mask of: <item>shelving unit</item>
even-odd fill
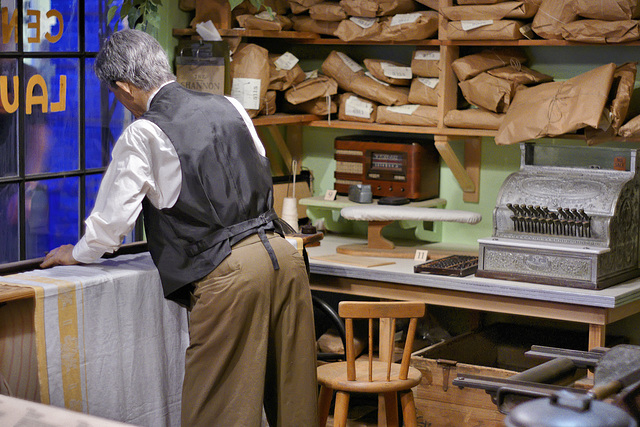
[[[441,14],[437,39],[402,42],[345,42],[337,38],[325,36],[309,32],[248,30],[231,28],[230,14],[228,19],[216,25],[222,37],[239,37],[249,39],[259,44],[261,40],[278,39],[288,44],[305,45],[352,46],[438,46],[440,51],[440,74],[439,79],[440,101],[438,105],[438,126],[409,126],[330,120],[311,115],[299,115],[277,114],[270,116],[258,116],[253,121],[263,136],[267,131],[275,141],[285,162],[291,164],[292,153],[301,149],[301,126],[324,128],[393,133],[433,135],[436,148],[447,165],[463,191],[463,201],[468,202],[478,202],[481,159],[482,138],[494,138],[497,132],[492,130],[451,128],[444,125],[444,118],[447,112],[457,107],[458,91],[458,80],[450,65],[460,56],[460,47],[490,47],[601,46],[562,40],[529,39],[517,40],[475,41],[471,40],[457,41],[447,39],[446,29],[448,21]],[[173,29],[174,37],[198,37],[194,29]],[[451,144],[455,141],[464,143],[464,159],[459,159]],[[295,126],[288,130],[286,140],[281,136],[277,126]],[[585,139],[580,134],[559,136],[555,139]],[[440,0],[440,8],[454,5],[454,0]],[[640,138],[631,139],[613,138],[617,141],[640,142]],[[640,46],[640,41],[618,45],[625,46]]]

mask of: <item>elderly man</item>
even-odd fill
[[[117,140],[93,210],[86,222],[86,233],[77,244],[58,247],[47,255],[42,266],[93,262],[104,253],[113,251],[132,226],[142,208],[149,249],[160,274],[165,296],[190,307],[190,345],[187,350],[182,406],[183,426],[260,426],[263,403],[270,426],[313,426],[316,422],[315,339],[311,299],[304,259],[282,236],[282,228],[274,211],[270,166],[252,123],[241,105],[233,98],[190,91],[175,82],[166,54],[154,38],[137,29],[117,32],[107,40],[95,60],[95,74],[137,118]]]

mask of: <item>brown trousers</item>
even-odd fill
[[[260,427],[263,404],[270,427],[301,426],[315,426],[317,409],[316,354],[314,324],[310,289],[303,259],[291,244],[277,235],[267,234],[277,257],[281,269],[274,270],[267,252],[257,235],[251,236],[234,245],[232,252],[214,271],[196,284],[193,294],[189,328],[190,344],[186,352],[186,365],[182,399],[182,426]]]

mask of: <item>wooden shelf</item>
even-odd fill
[[[451,136],[478,137],[494,137],[497,131],[489,130],[446,128],[426,126],[416,126],[400,125],[371,123],[336,120],[328,120],[324,119],[309,122],[306,126],[324,128],[362,130],[380,132],[409,133]]]
[[[297,124],[307,124],[314,121],[320,120],[321,117],[313,114],[295,114],[277,113],[272,115],[258,116],[252,119],[254,126],[288,125]]]

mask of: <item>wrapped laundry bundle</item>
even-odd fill
[[[412,81],[408,98],[408,102],[412,104],[419,104],[436,106],[438,102],[439,96],[438,86],[439,80],[438,78],[415,77]]]
[[[269,53],[270,67],[270,81],[268,89],[271,90],[288,90],[293,84],[301,83],[306,77],[304,72],[298,63],[297,58],[289,53],[288,52],[283,55]]]
[[[343,20],[347,18],[348,16],[346,12],[342,6],[338,2],[328,1],[324,1],[324,2],[314,5],[309,8],[309,15],[312,19],[322,21],[333,21],[338,22]]]
[[[508,80],[527,86],[543,83],[550,82],[554,80],[552,76],[530,69],[522,65],[515,66],[509,65],[510,66],[501,67],[488,70],[487,73],[493,76]]]
[[[637,71],[637,62],[628,62],[617,67],[615,71],[608,100],[603,113],[606,117],[605,129],[597,128],[588,128],[584,130],[588,145],[593,145],[607,141],[612,137],[618,135],[620,129],[626,118],[634,88]]]
[[[437,107],[432,106],[407,104],[400,106],[386,106],[382,105],[378,106],[376,122],[382,124],[412,125],[417,126],[437,126]]]
[[[459,81],[463,81],[473,77],[483,72],[494,68],[503,67],[514,63],[519,64],[526,64],[528,59],[522,49],[514,48],[502,48],[500,49],[485,50],[478,53],[464,56],[457,59],[452,63],[452,68]]]
[[[300,104],[309,100],[321,97],[329,96],[337,94],[337,90],[338,86],[336,81],[330,77],[321,75],[317,77],[307,79],[300,83],[285,91],[285,99],[290,103],[294,105]]]
[[[447,38],[450,40],[517,40],[525,37],[520,30],[523,25],[523,21],[502,19],[504,20],[488,21],[493,23],[476,27],[474,21],[450,21],[447,26]],[[468,22],[474,23],[468,27]]]
[[[306,15],[292,15],[291,19],[293,23],[293,30],[301,32],[311,32],[324,35],[334,36],[339,24],[337,21],[318,21],[313,19]]]
[[[312,99],[295,105],[289,104],[287,107],[287,112],[296,113],[305,113],[323,116],[336,113],[338,110],[338,106],[334,98],[336,97],[329,96],[325,96]]]
[[[255,44],[241,44],[233,55],[233,59],[230,63],[230,72],[232,83],[231,96],[239,101],[243,106],[250,117],[255,117],[262,108],[266,99],[266,93],[269,85],[270,77],[268,51],[265,49]]]
[[[439,17],[437,12],[433,11],[418,11],[413,13],[401,14],[397,14],[389,18],[382,20],[382,27],[381,32],[377,40],[380,41],[405,41],[424,40],[433,37],[437,34],[439,22]]]
[[[360,97],[352,93],[348,92],[340,95],[340,105],[338,111],[338,117],[340,120],[372,123],[376,121],[378,104],[376,102]]]
[[[412,55],[411,66],[412,74],[421,77],[439,77],[440,69],[440,51],[438,47],[432,48],[423,48],[414,51]]]
[[[286,15],[290,10],[289,0],[266,0],[259,2],[253,3],[249,0],[244,0],[232,10],[235,16],[246,14],[251,14],[253,15],[270,9],[273,12],[278,15]],[[220,4],[220,0],[195,0],[196,8],[202,3],[215,2]]]
[[[497,130],[500,126],[505,115],[479,108],[469,108],[471,109],[457,110],[451,110],[447,112],[444,118],[444,125],[448,127],[455,128],[480,129],[493,130]]]
[[[344,20],[339,23],[338,27],[334,33],[334,35],[344,41],[376,41],[382,30],[382,26],[377,18],[369,18],[351,17],[348,19]]]
[[[635,138],[640,137],[640,115],[634,117],[624,124],[619,130],[618,135],[627,138]]]
[[[339,87],[345,91],[351,91],[351,85],[357,76],[364,76],[365,72],[364,68],[348,56],[342,52],[332,51],[321,65],[322,72],[326,75],[333,78],[337,82]]]
[[[292,14],[299,14],[308,12],[309,8],[314,5],[322,2],[325,0],[289,0],[289,4]]]
[[[621,21],[634,19],[640,17],[640,5],[638,0],[573,0],[572,4],[576,13],[583,18],[600,20],[615,21]]]
[[[501,3],[509,0],[457,0],[457,4],[462,5],[467,5],[494,4]]]
[[[412,0],[340,0],[340,5],[342,6],[349,16],[368,17],[376,17],[407,13],[412,12],[416,10],[416,3]]]
[[[409,87],[393,86],[365,75],[357,75],[351,85],[351,91],[362,97],[366,98],[385,105],[403,105],[408,103]]]
[[[260,111],[259,115],[272,115],[276,113],[276,98],[277,98],[275,90],[268,90],[264,101],[264,105]]]
[[[506,114],[495,138],[495,143],[501,145],[512,144],[532,139],[548,136],[556,136],[572,132],[585,127],[598,127],[605,106],[608,98],[616,67],[615,63],[610,63],[562,82],[553,82],[540,84],[529,88],[518,90]]]
[[[561,33],[564,40],[592,43],[620,43],[634,41],[640,39],[639,21],[635,20],[617,21],[608,21],[588,19],[583,19],[564,25]]]
[[[251,15],[249,14],[237,16],[237,19],[240,26],[246,29],[261,30],[271,30],[278,31],[291,29],[293,25],[291,20],[288,17],[280,15],[272,15],[268,12],[264,11],[256,15]]]
[[[365,68],[377,79],[393,85],[406,86],[410,85],[412,78],[411,68],[396,62],[378,59],[364,59]]]
[[[539,36],[545,39],[562,39],[562,30],[563,26],[578,19],[578,17],[573,4],[575,0],[543,0],[535,16],[531,25],[532,30]]]
[[[465,99],[473,105],[498,113],[504,113],[508,108],[517,90],[520,85],[512,81],[496,77],[485,72],[480,74],[473,78],[459,83],[459,86]]]
[[[484,5],[454,6],[446,7],[441,10],[442,14],[448,19],[452,21],[475,20],[488,20],[515,19],[526,19],[533,18],[538,10],[538,5],[525,1],[508,1],[489,5]]]

